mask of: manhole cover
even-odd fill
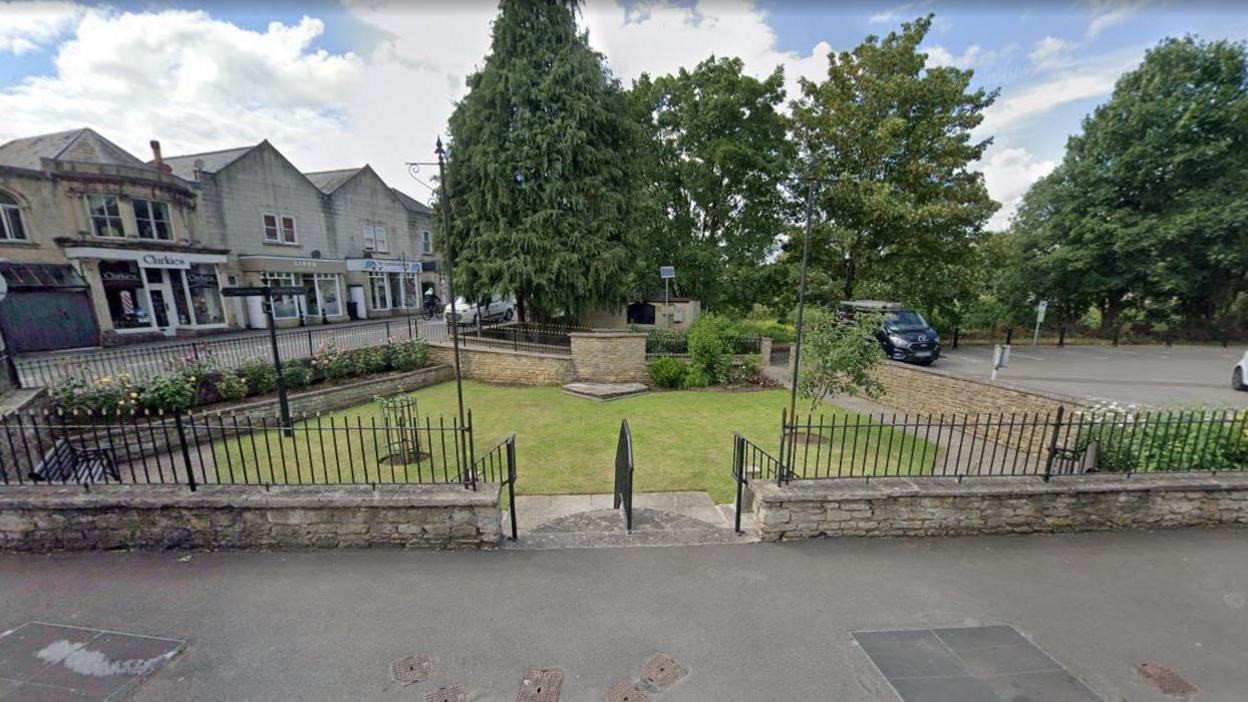
[[[435,690],[426,694],[425,698],[426,702],[468,702],[463,684],[457,683],[452,685]]]
[[[1190,683],[1169,667],[1153,662],[1146,662],[1138,665],[1137,669],[1143,677],[1156,686],[1162,692],[1167,695],[1182,696],[1190,695],[1198,692],[1198,688]]]
[[[663,690],[674,684],[688,673],[687,669],[666,654],[660,653],[650,659],[641,670],[641,681],[656,690]]]
[[[651,698],[649,694],[642,690],[637,688],[633,683],[625,681],[620,682],[613,686],[606,692],[605,699],[606,702],[650,702]]]
[[[422,655],[402,657],[392,662],[390,666],[390,675],[392,680],[399,685],[410,685],[428,678],[431,673],[431,662],[428,656]]]
[[[564,673],[556,670],[534,669],[528,671],[525,675],[515,698],[515,702],[558,702]]]

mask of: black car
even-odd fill
[[[882,318],[882,326],[875,334],[887,356],[891,359],[925,365],[929,365],[940,357],[939,335],[918,312],[908,309],[899,303],[869,300],[848,301],[841,304],[841,314],[850,320],[858,313],[879,314]]]

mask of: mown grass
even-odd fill
[[[779,443],[781,410],[788,405],[787,390],[736,392],[714,390],[659,392],[602,403],[567,395],[558,387],[506,387],[467,381],[464,385],[465,402],[473,414],[476,455],[480,456],[512,432],[516,435],[518,491],[523,494],[563,494],[608,493],[613,489],[615,452],[621,419],[628,418],[634,442],[635,490],[640,491],[707,490],[718,503],[732,500],[735,490],[731,472],[734,432],[739,432],[775,457]],[[378,464],[375,456],[386,454],[384,434],[370,429],[384,424],[379,406],[373,402],[319,418],[319,427],[337,430],[317,432],[318,419],[298,423],[292,438],[274,429],[217,442],[213,450],[219,480],[238,482],[387,482],[439,479],[455,470],[449,442],[446,462],[435,431],[431,460],[409,465]],[[838,442],[820,446],[821,462],[833,464],[852,447],[860,461],[877,464],[876,473],[903,474],[929,464],[935,447],[891,429],[871,426],[864,417],[856,440],[842,449]],[[445,383],[412,393],[417,398],[421,417],[444,418],[448,426],[456,412],[454,383]],[[827,407],[825,420],[842,422],[847,412]],[[277,470],[271,475],[267,467],[270,459]],[[851,427],[859,417],[848,413]]]

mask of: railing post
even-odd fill
[[[313,339],[312,334],[312,330],[309,326],[307,329],[307,338],[309,354],[309,357],[313,357],[315,355]]]
[[[388,342],[391,336],[391,324],[390,320],[385,320],[385,331],[386,329],[385,341],[382,343]]]
[[[174,420],[187,477],[187,482],[191,491],[196,491],[197,485],[194,474],[190,453],[189,446],[187,441],[181,412],[174,410]]]
[[[1063,405],[1059,405],[1056,416],[1050,441],[1049,450],[1045,468],[1044,481],[1049,482],[1052,474],[1052,470],[1056,454],[1058,442],[1065,410]]]
[[[957,350],[959,347],[959,336],[960,332],[959,327],[955,326],[953,330],[952,345],[952,349]]]
[[[742,533],[741,524],[741,513],[743,501],[744,471],[744,438],[739,434],[734,434],[734,452],[733,465],[736,481],[736,500],[734,514],[734,529],[737,534]]]
[[[517,522],[515,498],[516,465],[514,435],[507,439],[506,450],[506,455],[508,474],[508,491],[510,524],[511,528],[511,541],[517,541]]]
[[[1058,347],[1064,347],[1065,343],[1066,327],[1065,323],[1062,323],[1059,327],[1059,334]]]

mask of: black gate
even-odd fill
[[[614,508],[618,509],[623,507],[627,530],[631,531],[632,525],[633,470],[634,466],[631,433],[626,418],[621,423],[615,462],[615,475]]]

